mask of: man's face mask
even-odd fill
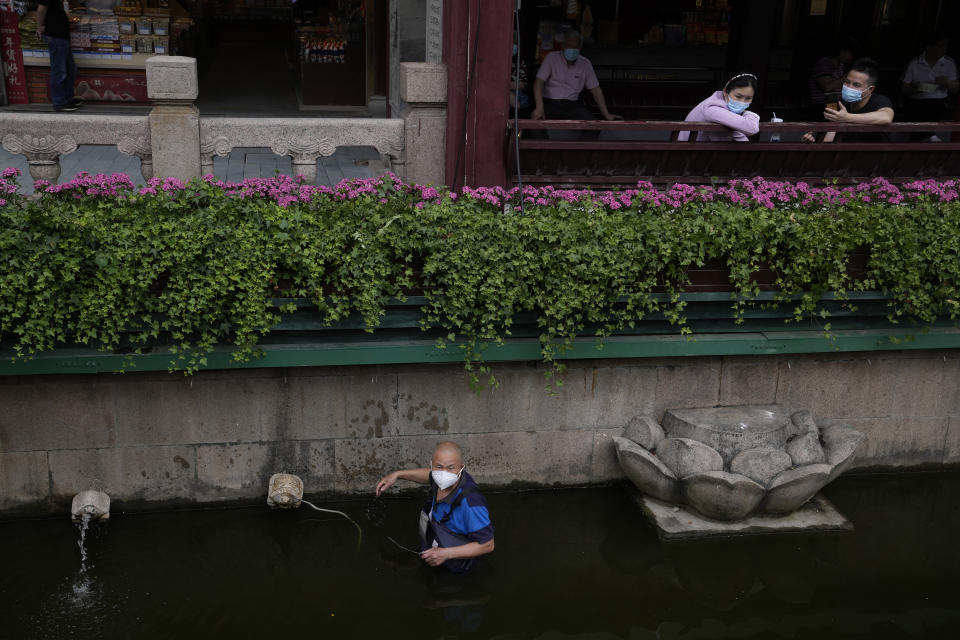
[[[456,484],[465,467],[463,464],[458,473],[454,473],[444,470],[436,469],[431,471],[432,478],[439,488],[444,490],[449,488]]]
[[[857,103],[863,98],[863,91],[849,87],[844,85],[841,90],[841,97],[844,102],[851,103]]]
[[[563,49],[563,54],[565,58],[568,62],[574,62],[578,57],[580,52],[580,48],[573,48],[569,47]]]

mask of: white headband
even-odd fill
[[[754,74],[748,73],[744,73],[735,76],[731,78],[725,83],[724,88],[725,89],[735,80],[742,77],[752,77],[756,82],[757,78]]]

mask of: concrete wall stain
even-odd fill
[[[383,428],[389,423],[389,415],[386,411],[382,401],[378,401],[377,406],[380,410],[380,415],[375,418],[374,421],[376,437],[381,438],[384,434]]]
[[[445,408],[439,408],[436,404],[432,404],[422,401],[415,405],[410,405],[407,411],[406,416],[408,423],[420,423],[425,430],[434,431],[438,433],[445,433],[449,431],[450,425]],[[421,417],[421,410],[426,415]]]
[[[340,476],[346,479],[352,480],[366,477],[380,477],[386,474],[384,461],[379,458],[376,453],[369,453],[360,464],[350,467],[342,462],[338,464]]]
[[[376,437],[381,439],[384,435],[384,428],[389,422],[389,415],[386,410],[382,401],[366,400],[362,406],[364,410],[374,408],[379,410],[379,414],[371,418],[370,413],[365,413],[360,421],[365,424],[373,420],[374,427],[372,429],[368,428],[366,438]]]
[[[441,424],[439,417],[435,414],[424,420],[422,424],[423,428],[428,430],[435,431],[439,433],[443,433],[448,432],[450,427],[449,421],[445,416]]]

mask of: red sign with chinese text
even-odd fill
[[[101,101],[143,103],[150,102],[147,93],[145,72],[135,70],[125,73],[94,69],[79,69],[75,91],[76,95],[88,101]]]
[[[24,104],[28,103],[27,87],[18,24],[19,20],[17,14],[4,5],[0,10],[0,59],[2,63],[8,103],[13,104]]]

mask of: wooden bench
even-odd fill
[[[508,179],[518,184],[518,172],[523,184],[604,187],[634,185],[641,179],[662,186],[675,183],[706,184],[737,178],[759,177],[820,183],[857,183],[881,176],[895,183],[930,178],[943,179],[960,177],[960,122],[920,123],[896,123],[886,126],[857,125],[833,123],[761,123],[757,139],[766,141],[734,142],[712,142],[696,140],[700,132],[730,132],[718,124],[675,121],[618,121],[520,120],[518,137],[512,120],[509,124],[510,141],[506,163]],[[766,142],[771,135],[796,139],[805,132],[813,132],[820,140],[826,132],[851,133],[887,133],[895,139],[933,130],[952,134],[953,142],[863,142],[843,141],[808,143],[797,141]],[[535,129],[543,132],[581,130],[660,137],[653,140],[564,140],[528,137]],[[689,141],[678,141],[680,131],[690,131]],[[519,173],[516,154],[519,144]]]

